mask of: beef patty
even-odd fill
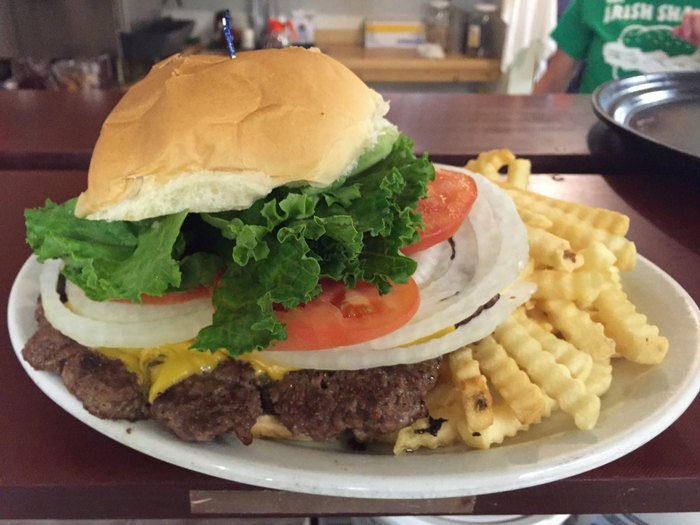
[[[43,309],[40,303],[35,311],[35,318],[38,324],[38,330],[29,338],[22,351],[23,358],[35,369],[60,374],[67,359],[86,350],[86,348],[62,334],[52,327],[45,318]]]
[[[255,382],[255,372],[249,363],[231,360],[222,363],[211,372],[191,376],[171,387],[156,398],[151,407],[151,416],[174,432],[180,438],[187,441],[209,441],[222,434],[233,431],[243,444],[250,444],[252,440],[251,429],[262,410],[260,393]]]
[[[382,367],[360,370],[327,371],[304,370],[288,373],[279,381],[272,383],[265,388],[265,397],[270,403],[272,412],[295,434],[304,434],[316,439],[328,439],[349,430],[358,441],[367,441],[377,434],[395,431],[410,424],[418,418],[428,414],[422,399],[435,384],[440,363],[440,358],[414,364]]]
[[[128,370],[120,360],[111,359],[89,349],[64,336],[48,324],[39,305],[36,312],[39,328],[23,348],[23,356],[34,368],[59,374],[70,392],[78,398],[89,412],[101,418],[134,420],[150,417],[164,425],[180,438],[187,441],[207,441],[232,432],[246,445],[252,441],[251,429],[257,418],[265,412],[276,415],[293,434],[310,436],[315,439],[327,439],[350,431],[358,441],[368,441],[378,434],[395,431],[428,414],[422,400],[436,383],[440,358],[409,365],[399,365],[352,371],[332,371],[302,370],[288,373],[281,380],[272,382],[257,377],[250,363],[233,360],[225,361],[212,371],[188,377],[159,395],[149,407],[146,395],[147,388],[139,382],[139,375]]]
[[[132,421],[146,418],[148,414],[148,407],[145,390],[139,383],[137,374],[128,370],[121,361],[108,358],[87,348],[67,359],[62,369],[61,376],[68,390],[81,401],[86,410],[98,417],[105,419],[124,419]]]

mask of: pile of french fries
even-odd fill
[[[509,150],[494,150],[482,154],[467,164],[466,168],[485,176],[501,186],[512,198],[528,232],[530,260],[521,278],[537,284],[537,289],[529,302],[518,309],[489,336],[449,355],[443,365],[438,383],[425,401],[430,415],[399,431],[394,440],[394,454],[459,444],[478,449],[486,449],[528,429],[559,410],[570,416],[578,429],[589,430],[595,426],[600,414],[601,398],[611,385],[614,358],[650,365],[661,363],[668,350],[668,341],[627,298],[620,281],[620,272],[632,270],[636,262],[636,246],[625,237],[629,227],[629,217],[616,212],[549,198],[527,190],[532,165],[528,160],[516,158]]]

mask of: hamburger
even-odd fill
[[[205,441],[233,433],[246,445],[256,436],[326,439],[347,436],[365,443],[428,415],[422,398],[435,386],[442,356],[486,335],[533,291],[517,278],[527,259],[527,236],[511,201],[492,183],[458,168],[435,167],[426,156],[415,157],[411,140],[386,119],[389,104],[340,63],[316,50],[290,48],[242,53],[237,58],[176,55],[156,65],[143,80],[131,87],[103,124],[91,161],[86,190],[73,200],[25,211],[27,240],[42,267],[36,332],[24,347],[23,356],[34,368],[60,374],[68,390],[81,400],[86,410],[100,418],[133,420],[152,418],[186,441]]]

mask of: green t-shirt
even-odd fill
[[[552,34],[560,49],[578,60],[585,60],[586,64],[581,81],[580,92],[589,94],[599,85],[609,80],[640,73],[650,73],[662,71],[700,70],[700,48],[674,36],[671,29],[680,23],[684,13],[700,7],[700,0],[633,1],[629,0],[572,0]]]

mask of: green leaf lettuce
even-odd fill
[[[388,156],[359,173],[342,179],[327,187],[279,187],[246,210],[189,215],[186,210],[174,215],[139,221],[93,221],[74,217],[75,198],[60,205],[48,201],[44,207],[25,211],[27,240],[40,261],[56,257],[64,260],[64,274],[94,300],[125,299],[139,303],[142,294],[157,295],[213,283],[219,277],[213,297],[215,309],[213,324],[201,330],[193,345],[200,350],[226,349],[232,356],[266,348],[287,336],[284,327],[275,317],[275,307],[293,308],[312,299],[319,293],[321,279],[342,281],[351,288],[360,280],[374,283],[382,294],[390,290],[392,282],[405,283],[415,270],[415,261],[402,255],[399,249],[418,240],[418,229],[423,223],[415,211],[418,200],[426,194],[428,182],[434,177],[434,169],[426,157],[415,158],[410,140],[400,134]]]

